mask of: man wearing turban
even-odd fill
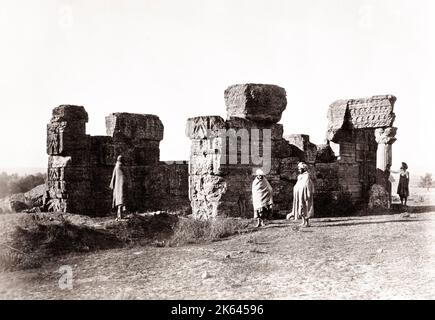
[[[293,206],[292,211],[288,216],[287,214],[287,219],[294,217],[295,220],[302,219],[302,223],[301,226],[305,227],[309,227],[309,220],[314,214],[313,197],[314,189],[314,185],[308,171],[308,167],[305,163],[301,162],[298,165],[298,169],[299,173],[297,182],[293,189]]]

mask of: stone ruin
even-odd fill
[[[283,136],[283,125],[278,123],[287,104],[286,93],[283,88],[272,85],[263,85],[249,84],[231,86],[225,92],[225,101],[227,109],[227,121],[218,116],[208,116],[191,118],[187,120],[186,135],[192,140],[189,168],[189,195],[192,205],[193,214],[198,217],[205,218],[223,215],[229,216],[252,217],[253,212],[251,194],[251,188],[253,177],[253,169],[262,167],[261,158],[270,157],[270,167],[265,170],[268,179],[274,189],[274,200],[276,209],[286,209],[292,200],[291,191],[298,174],[293,169],[304,155],[302,151],[295,146],[288,143]],[[263,141],[271,141],[271,145],[264,148]]]
[[[355,210],[367,207],[374,190],[385,190],[385,170],[387,164],[391,164],[392,150],[396,128],[392,127],[395,117],[393,110],[396,97],[389,95],[359,99],[339,100],[331,104],[328,111],[328,125],[325,144],[317,145],[311,142],[308,135],[301,134],[283,135],[283,125],[278,122],[287,105],[286,90],[276,85],[254,84],[231,85],[224,93],[227,115],[225,120],[219,116],[202,116],[187,119],[186,134],[191,141],[190,161],[160,162],[159,145],[163,138],[163,125],[156,115],[113,113],[106,117],[107,136],[91,136],[86,134],[87,113],[81,106],[62,105],[54,109],[52,118],[47,128],[47,151],[49,156],[47,188],[50,210],[93,215],[108,215],[111,209],[112,195],[109,185],[116,158],[120,153],[124,156],[129,185],[129,209],[133,211],[156,210],[168,210],[186,213],[192,212],[194,217],[206,219],[218,216],[253,217],[251,187],[255,169],[263,168],[274,191],[274,210],[276,214],[287,214],[292,207],[293,187],[297,179],[297,163],[302,160],[307,163],[315,184],[314,202],[316,215],[348,214]]]
[[[353,201],[363,205],[368,205],[372,208],[373,202],[377,202],[377,197],[390,197],[386,191],[387,185],[385,171],[388,164],[392,165],[392,145],[396,140],[395,135],[398,129],[392,126],[395,119],[393,110],[396,98],[390,94],[361,99],[339,100],[330,105],[328,112],[328,123],[327,139],[338,146],[339,157],[338,162],[338,175],[339,181],[351,195]]]
[[[47,152],[49,156],[48,164],[47,197],[50,211],[56,211],[78,213],[98,216],[110,214],[112,204],[112,192],[109,187],[113,169],[118,155],[123,155],[125,172],[128,178],[128,208],[132,211],[161,210],[172,209],[182,212],[190,211],[190,205],[187,195],[188,186],[187,181],[188,167],[186,162],[161,163],[159,145],[163,137],[164,127],[158,116],[145,114],[113,113],[106,117],[106,126],[107,136],[91,136],[86,134],[86,124],[88,120],[88,114],[82,106],[62,105],[53,110],[52,118],[47,127]]]
[[[308,135],[299,134],[283,136],[283,125],[278,123],[287,103],[285,89],[274,85],[245,84],[230,86],[225,92],[225,102],[227,109],[227,120],[217,116],[204,116],[187,119],[186,134],[192,141],[189,168],[189,195],[194,216],[201,218],[221,216],[253,217],[251,187],[255,168],[264,167],[264,163],[258,162],[258,153],[267,161],[266,152],[270,153],[270,167],[267,171],[267,178],[274,189],[274,212],[283,214],[288,213],[292,206],[292,189],[297,180],[297,162],[303,161],[307,162],[315,184],[315,210],[318,215],[344,213],[364,207],[368,203],[370,190],[375,183],[383,185],[384,181],[383,173],[387,164],[391,162],[391,147],[396,129],[392,127],[394,119],[393,107],[396,99],[394,96],[379,96],[363,99],[339,100],[330,105],[328,112],[328,127],[325,145],[316,145],[310,142]],[[269,146],[263,144],[268,138],[271,142]]]

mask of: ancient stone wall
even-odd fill
[[[348,214],[353,210],[366,206],[369,200],[386,188],[385,178],[387,165],[391,163],[394,138],[397,129],[392,127],[395,117],[393,110],[396,97],[389,95],[359,99],[339,100],[331,104],[328,110],[328,127],[325,144],[317,145],[311,142],[308,135],[301,134],[283,135],[283,125],[278,123],[287,104],[285,89],[275,85],[243,84],[230,86],[224,93],[227,115],[226,120],[219,116],[204,116],[187,119],[186,134],[191,141],[191,155],[188,162],[165,163],[160,161],[159,143],[163,138],[163,125],[157,116],[122,113],[115,113],[106,117],[107,136],[90,136],[86,134],[87,113],[83,107],[66,105],[59,106],[53,110],[53,116],[47,128],[48,178],[47,184],[51,210],[98,215],[106,215],[111,211],[112,195],[109,185],[117,155],[123,154],[129,186],[129,209],[133,211],[154,210],[171,210],[185,213],[191,211],[195,217],[207,219],[218,216],[253,217],[251,187],[256,169],[262,168],[274,190],[274,213],[288,213],[292,206],[293,187],[297,179],[297,162],[306,161],[315,185],[315,197],[314,202],[316,215],[329,214]],[[385,203],[384,199],[373,199],[377,203]]]
[[[232,216],[252,217],[253,213],[251,188],[255,170],[261,167],[265,172],[274,192],[274,212],[287,212],[292,206],[292,190],[297,178],[297,163],[304,160],[314,168],[319,153],[319,162],[330,161],[334,156],[332,151],[325,147],[318,147],[310,142],[308,135],[283,136],[283,125],[278,123],[287,103],[285,89],[272,85],[245,84],[231,86],[225,92],[225,101],[227,108],[227,121],[217,116],[208,116],[191,118],[187,120],[186,135],[192,140],[191,151],[189,185],[189,194],[194,216],[201,218],[208,218],[221,215]]]
[[[394,136],[397,129],[392,127],[395,117],[393,110],[396,97],[389,95],[382,95],[367,98],[343,100],[339,100],[331,104],[328,111],[328,122],[327,138],[330,143],[338,144],[339,153],[338,164],[339,180],[343,190],[351,195],[353,201],[361,205],[368,204],[370,191],[374,184],[378,184],[385,188],[384,177],[387,164],[391,164],[392,159],[391,146],[395,141]]]
[[[190,205],[187,199],[188,183],[188,167],[187,162],[166,163],[160,161],[159,143],[163,138],[163,125],[158,117],[154,115],[133,114],[125,113],[113,113],[106,117],[107,136],[91,136],[86,134],[86,124],[88,120],[88,115],[82,106],[63,105],[53,109],[53,116],[47,128],[47,153],[49,154],[47,187],[49,195],[49,202],[50,210],[102,216],[110,214],[112,205],[112,192],[109,188],[113,169],[118,155],[122,155],[124,160],[124,169],[128,179],[128,210],[134,211],[175,209],[179,211],[188,211]]]
[[[252,217],[253,212],[251,190],[255,169],[262,167],[274,191],[274,212],[287,212],[291,209],[293,187],[297,179],[297,163],[304,160],[307,164],[315,185],[315,209],[318,214],[332,214],[349,212],[367,204],[370,188],[382,178],[377,178],[379,169],[379,153],[378,142],[391,146],[395,129],[390,129],[395,117],[393,108],[396,98],[392,96],[376,96],[364,99],[340,100],[333,103],[328,110],[327,144],[317,145],[310,142],[308,135],[299,134],[283,136],[283,127],[279,122],[287,103],[285,90],[277,86],[256,84],[232,85],[225,90],[224,96],[227,109],[227,120],[217,116],[204,116],[187,119],[186,134],[191,140],[191,155],[189,169],[189,196],[194,216],[201,218],[208,218],[218,216],[233,216]],[[381,163],[391,162],[391,148],[384,151],[386,160]]]

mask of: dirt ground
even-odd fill
[[[275,220],[262,229],[208,244],[173,247],[137,247],[126,249],[115,249],[83,254],[75,254],[49,261],[43,268],[24,271],[0,273],[0,299],[7,299],[435,299],[435,212],[415,214],[405,219],[398,214],[363,217],[313,219],[311,228],[300,229],[295,221]],[[72,289],[59,289],[59,268],[65,265],[71,266],[73,274]]]

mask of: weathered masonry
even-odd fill
[[[392,164],[392,145],[396,140],[395,136],[397,129],[393,125],[395,118],[393,110],[396,97],[389,95],[384,95],[361,99],[339,100],[330,105],[328,113],[328,123],[327,139],[333,144],[337,144],[339,157],[337,161],[337,173],[339,182],[351,196],[353,201],[366,206],[369,201],[369,191],[375,184],[380,186],[385,190],[386,186],[385,171],[388,164]]]
[[[165,210],[193,213],[194,217],[206,219],[218,216],[252,217],[251,185],[256,168],[263,168],[274,190],[274,210],[278,213],[288,213],[292,206],[292,191],[297,179],[297,162],[303,161],[307,162],[315,184],[315,212],[319,215],[351,214],[353,210],[366,207],[369,201],[370,192],[375,187],[385,189],[385,169],[392,160],[392,146],[397,128],[393,127],[395,117],[393,109],[396,98],[390,95],[376,96],[360,99],[339,100],[329,105],[326,143],[319,145],[310,142],[309,136],[303,134],[283,135],[283,125],[279,123],[287,105],[286,90],[276,85],[256,84],[241,84],[228,87],[224,93],[227,115],[226,120],[219,116],[203,116],[187,119],[186,134],[191,141],[190,160],[170,163],[160,161],[160,142],[163,138],[163,125],[157,115],[114,113],[106,117],[107,136],[91,136],[86,134],[87,113],[82,106],[62,105],[54,109],[52,118],[47,127],[48,179],[47,184],[51,210],[92,215],[107,215],[111,212],[112,194],[109,185],[117,155],[123,155],[129,183],[129,206],[130,211]]]
[[[376,183],[382,185],[384,181],[383,173],[392,156],[391,148],[396,130],[392,125],[395,117],[393,109],[396,98],[392,96],[378,96],[362,99],[340,100],[330,105],[328,112],[327,144],[317,145],[310,142],[309,136],[300,134],[287,136],[283,136],[283,126],[278,123],[287,104],[285,89],[274,85],[244,84],[229,87],[225,92],[225,101],[227,109],[227,120],[217,116],[204,116],[192,118],[187,121],[186,134],[192,141],[189,168],[189,195],[192,205],[193,214],[198,217],[207,218],[222,215],[252,217],[251,185],[255,168],[267,167],[267,178],[273,187],[275,211],[288,212],[292,206],[292,190],[297,178],[297,162],[304,161],[308,164],[315,182],[315,209],[318,214],[337,214],[344,210],[348,212],[365,206],[368,202],[370,189]],[[263,164],[253,160],[258,159],[258,155],[262,156]],[[270,148],[268,157],[266,148]],[[270,139],[270,144],[264,143]]]
[[[187,196],[187,162],[164,163],[159,160],[160,156],[159,144],[163,137],[163,125],[158,117],[154,115],[115,113],[106,117],[106,126],[107,136],[91,136],[86,134],[87,113],[82,106],[62,105],[53,110],[53,116],[47,127],[48,178],[47,185],[50,201],[50,210],[93,215],[107,215],[111,212],[112,193],[109,187],[113,168],[118,155],[123,155],[126,173],[128,177],[128,206],[131,211],[158,210],[166,209],[189,210],[190,206]]]

